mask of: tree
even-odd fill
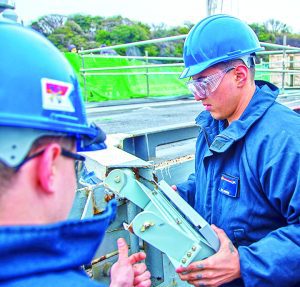
[[[185,22],[183,26],[169,27],[162,23],[150,26],[144,23],[130,20],[119,15],[105,18],[106,17],[75,14],[68,17],[61,15],[54,14],[41,17],[31,25],[34,29],[42,33],[60,49],[63,51],[67,50],[68,45],[73,44],[79,49],[81,48],[88,49],[99,47],[103,44],[110,46],[120,44],[129,43],[147,40],[187,34],[194,25],[190,22]],[[289,33],[289,29],[287,25],[275,19],[271,19],[263,24],[255,23],[250,25],[257,35],[261,42],[266,42],[275,43],[276,39],[282,36],[282,33]],[[182,57],[183,44],[184,40],[181,40],[157,43],[144,46],[138,46],[140,54],[144,55],[147,49],[149,56],[171,56]],[[128,51],[124,49],[118,49],[118,53],[122,55],[126,53],[138,53],[137,49]],[[290,39],[294,34],[289,34]]]
[[[141,41],[149,39],[150,34],[150,30],[148,28],[147,31],[144,27],[137,24],[134,24],[129,26],[125,25],[116,26],[111,32],[111,37],[110,35],[113,44],[132,43],[131,42]]]
[[[69,17],[69,21],[73,21],[79,25],[87,37],[88,37],[89,41],[93,41],[95,39],[96,33],[98,29],[101,29],[101,24],[102,22],[105,18],[104,17],[96,16],[95,17],[87,15],[76,14]]]
[[[110,34],[111,42],[112,45],[142,41],[149,39],[150,35],[150,28],[144,25],[134,24],[128,26],[127,25],[123,25],[117,26],[112,30]],[[141,54],[144,54],[145,46],[138,47],[140,48]],[[122,54],[125,54],[125,50],[123,49],[119,49],[121,50],[117,50]]]
[[[265,27],[267,31],[268,31],[275,34],[276,35],[284,33],[290,33],[290,28],[285,24],[278,20],[272,19],[268,19],[264,24]]]
[[[152,25],[151,34],[151,38],[155,38],[153,39],[179,35],[183,35],[187,34],[193,25],[189,22],[186,22],[184,26],[180,26],[168,28],[165,24],[162,23],[158,25]],[[158,48],[158,55],[163,56],[175,56],[180,57],[182,56],[182,52],[184,40],[182,40],[184,39],[170,42],[163,42],[155,44]]]
[[[110,46],[112,42],[112,39],[109,32],[105,30],[101,30],[103,29],[96,31],[95,39],[98,43],[108,45],[106,46]]]
[[[257,36],[259,40],[259,41],[263,42],[267,42],[274,43],[275,41],[275,35],[269,32],[264,25],[258,23],[249,24],[251,25],[249,26],[253,29]]]
[[[76,14],[71,16],[67,19],[70,21],[73,21],[79,25],[84,32],[88,32],[91,26],[91,24],[93,21],[93,17],[88,15],[87,15]]]
[[[123,18],[123,17],[119,15],[117,16],[116,16],[105,18],[102,20],[98,28],[101,29],[111,32],[114,28],[122,25],[129,26],[133,24],[135,22],[133,22],[127,18]]]
[[[63,51],[67,51],[67,49],[68,45],[73,44],[78,48],[82,48],[80,47],[86,48],[88,47],[87,43],[87,39],[84,34],[81,28],[78,24],[73,21],[67,21],[65,25],[61,27],[55,29],[48,37],[48,39],[56,45],[59,49]]]

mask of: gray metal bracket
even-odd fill
[[[107,176],[104,181],[104,185],[113,192],[120,198],[126,198],[144,210],[135,217],[129,225],[129,230],[133,230],[135,234],[167,255],[174,266],[186,266],[192,262],[206,258],[214,254],[218,249],[218,240],[214,232],[206,221],[191,208],[188,204],[184,204],[180,196],[173,191],[174,197],[170,194],[172,189],[163,181],[157,184],[153,180],[151,189],[136,179],[134,173],[128,169],[113,169]],[[170,202],[170,197],[173,203]]]

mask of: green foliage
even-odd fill
[[[91,26],[92,26],[93,20],[94,20],[92,16],[87,16],[79,14],[76,14],[69,17],[70,22],[71,21],[74,21],[76,23],[81,27],[83,31],[87,32],[89,31]]]
[[[143,26],[139,26],[138,24],[135,24],[130,26],[124,25],[116,26],[111,32],[110,36],[113,44],[117,44],[128,43],[146,40],[149,39],[150,31],[145,29]]]
[[[148,56],[159,56],[159,49],[157,45],[151,44],[153,45],[149,45],[144,49],[147,50],[148,54]]]
[[[259,41],[264,42],[274,43],[275,41],[275,35],[269,31],[267,29],[265,25],[257,23],[250,24],[250,26],[253,29],[257,36],[259,40]]]
[[[53,31],[53,33],[48,36],[48,39],[61,50],[63,51],[67,51],[67,49],[68,45],[73,44],[77,47],[81,47],[86,48],[86,39],[83,34],[81,27],[79,25],[72,21],[67,21],[64,26],[57,28]]]
[[[110,46],[112,42],[112,39],[109,32],[105,30],[98,30],[96,33],[95,40],[99,43],[106,44],[104,45]]]
[[[47,15],[40,18],[31,24],[32,28],[42,33],[62,51],[67,51],[67,47],[72,43],[79,49],[89,49],[99,47],[104,44],[108,46],[166,37],[187,34],[193,25],[191,22],[185,22],[183,26],[169,27],[162,23],[157,25],[150,26],[141,22],[133,21],[118,15],[110,17],[93,16],[87,15],[76,14],[67,17],[60,15]],[[116,50],[121,55],[128,54],[137,54],[144,55],[147,49],[149,56],[182,56],[183,40],[174,41],[152,44],[145,46],[140,46],[135,48]],[[257,35],[260,41],[273,43],[285,33],[291,38],[295,39],[299,36],[290,33],[290,28],[283,23],[274,19],[270,19],[263,24],[255,23],[250,25]]]

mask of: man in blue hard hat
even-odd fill
[[[300,258],[300,115],[275,101],[279,91],[277,87],[270,83],[262,81],[254,81],[255,71],[255,53],[262,49],[256,36],[249,26],[237,18],[226,15],[215,15],[204,19],[193,27],[187,37],[184,46],[184,56],[185,68],[180,78],[190,78],[187,85],[197,101],[203,102],[205,109],[196,119],[200,132],[196,143],[195,170],[184,183],[174,186],[183,198],[191,204],[212,226],[220,239],[220,249],[216,254],[204,260],[192,263],[187,268],[181,267],[177,269],[181,279],[195,286],[300,286],[299,262]]]
[[[105,211],[93,219],[81,221],[65,221],[71,208],[76,188],[75,161],[84,161],[84,158],[75,151],[97,150],[105,148],[105,135],[96,125],[88,125],[77,79],[70,65],[59,51],[45,38],[34,31],[9,22],[0,21],[0,29],[1,41],[0,50],[2,57],[0,71],[0,144],[0,244],[1,262],[0,282],[1,286],[52,286],[102,286],[89,278],[80,267],[90,263],[107,227],[115,215],[116,204],[111,200]],[[145,253],[138,253],[128,256],[128,248],[124,239],[118,239],[119,258],[111,270],[111,286],[130,287],[151,287],[150,274],[144,263],[138,263],[145,258]]]
[[[74,44],[70,44],[69,46],[68,44],[68,51],[72,53],[77,53],[77,49],[75,45]]]

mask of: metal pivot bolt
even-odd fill
[[[121,179],[120,176],[115,176],[114,180],[116,184],[117,183],[120,183]]]
[[[143,232],[150,228],[150,227],[155,225],[154,224],[153,222],[144,222],[144,223],[141,228],[140,231]]]
[[[182,221],[180,219],[176,218],[175,221],[177,224],[182,224]]]

